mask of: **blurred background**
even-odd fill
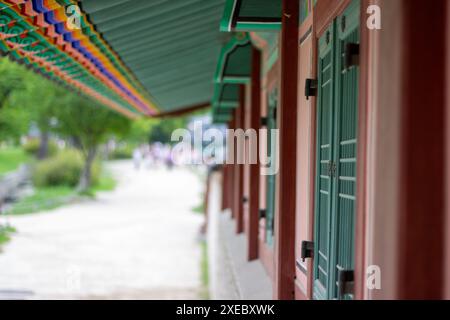
[[[165,119],[144,119],[132,120],[39,76],[6,58],[0,58],[0,263],[2,270],[0,277],[0,298],[158,298],[162,299],[183,298],[195,299],[207,297],[207,286],[205,246],[201,233],[203,222],[203,200],[205,169],[200,160],[182,165],[172,157],[172,133],[175,129],[192,128],[196,121],[208,126],[210,118],[203,110],[190,115]],[[199,157],[193,148],[192,154],[184,156]]]

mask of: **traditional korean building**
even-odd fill
[[[428,3],[417,0],[211,0],[156,1],[139,0],[0,0],[0,52],[53,80],[93,98],[127,116],[169,116],[211,106],[214,120],[231,128],[279,130],[279,140],[268,140],[258,148],[270,153],[274,142],[279,150],[272,158],[280,168],[275,175],[261,175],[262,164],[224,164],[219,174],[223,212],[231,212],[236,235],[245,238],[244,254],[249,263],[259,261],[271,283],[270,297],[277,299],[450,299],[450,131],[450,3],[446,0],[435,0]],[[381,287],[377,286],[372,275],[380,276]]]
[[[371,299],[448,298],[448,258],[450,247],[448,241],[448,200],[449,192],[444,173],[449,164],[445,157],[446,126],[445,115],[449,113],[448,84],[449,7],[447,1],[437,1],[425,8],[420,1],[263,1],[229,0],[221,22],[221,31],[235,31],[237,39],[242,31],[247,33],[253,46],[251,70],[241,68],[248,76],[245,82],[234,83],[234,107],[223,94],[232,88],[224,67],[224,78],[217,79],[223,93],[215,101],[217,121],[227,121],[227,113],[232,127],[279,129],[279,174],[267,177],[256,174],[261,170],[257,165],[224,166],[225,187],[239,191],[226,198],[225,207],[232,209],[238,232],[245,232],[248,239],[248,259],[261,259],[273,283],[273,297],[280,299]],[[242,43],[232,40],[235,50],[222,52],[231,61],[243,48]],[[373,282],[375,273],[380,276],[380,283]]]

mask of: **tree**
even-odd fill
[[[15,91],[23,88],[23,81],[27,72],[23,67],[17,64],[13,63],[6,58],[0,58],[0,108],[4,107],[5,103],[9,98]]]
[[[54,110],[55,122],[54,130],[61,135],[70,138],[75,139],[77,147],[81,150],[85,162],[78,189],[81,193],[87,191],[91,185],[92,166],[98,152],[98,147],[112,135],[124,135],[130,130],[130,120],[82,96],[71,94],[62,95],[59,107]]]
[[[158,122],[151,128],[149,140],[150,143],[159,142],[166,144],[171,144],[175,143],[170,139],[174,130],[181,128],[185,128],[187,123],[187,117],[176,117],[174,118],[169,118],[157,120]]]
[[[23,109],[14,107],[13,105],[8,103],[3,106],[0,110],[0,142],[6,142],[13,141],[17,143],[22,135],[28,131],[29,127],[29,114]]]
[[[14,101],[14,98],[18,96],[19,91],[23,90],[23,82],[27,71],[21,66],[11,62],[6,58],[0,58],[0,141],[18,140],[22,134],[28,130],[28,121],[29,123],[28,113],[24,110],[18,107]]]
[[[132,124],[129,133],[124,138],[129,142],[133,144],[143,144],[149,142],[150,134],[154,127],[159,124],[160,120],[152,118],[141,118],[132,122]]]
[[[49,140],[52,123],[55,114],[55,110],[59,109],[63,100],[65,100],[61,98],[68,94],[65,89],[48,80],[40,78],[40,77],[30,72],[27,76],[24,82],[22,92],[18,97],[14,99],[16,105],[20,105],[21,107],[26,109],[29,115],[29,121],[36,125],[39,130],[40,136],[40,146],[37,155],[38,159],[42,160],[48,156],[49,146]]]

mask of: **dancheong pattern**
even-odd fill
[[[0,2],[0,54],[23,64],[50,79],[67,84],[113,109],[127,116],[132,117],[142,114],[151,115],[158,112],[148,93],[116,54],[102,38],[83,12],[78,13],[77,1],[65,0],[6,0]],[[77,14],[78,19],[74,20],[73,14]],[[74,27],[72,21],[79,22]]]

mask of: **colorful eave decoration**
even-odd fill
[[[25,65],[36,72],[52,80],[64,83],[105,105],[132,119],[140,115],[154,116],[158,111],[150,96],[128,68],[123,63],[119,57],[95,29],[83,12],[77,11],[79,24],[74,28],[71,18],[75,8],[79,9],[77,1],[67,0],[2,0],[0,4],[0,54]]]

